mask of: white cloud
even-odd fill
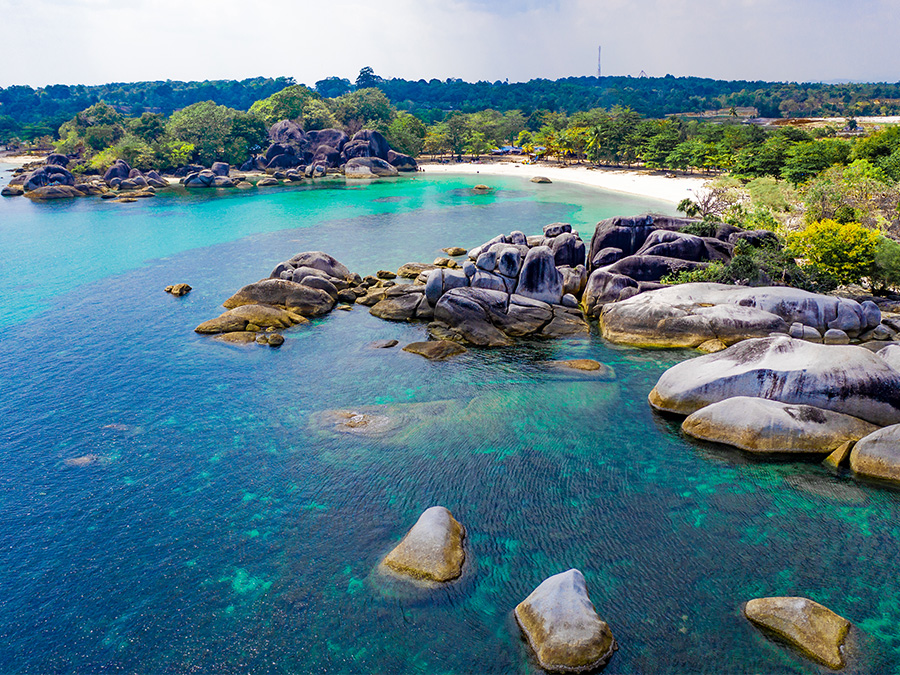
[[[0,0],[6,63],[0,72],[0,87],[12,84],[88,83],[166,79],[239,79],[243,77],[289,75],[309,84],[332,74],[353,79],[363,65],[371,65],[379,75],[410,78],[459,77],[469,80],[522,80],[594,74],[597,44],[603,44],[604,74],[694,75],[733,79],[826,80],[836,78],[896,81],[900,74],[892,51],[900,20],[891,0],[859,0],[854,3],[832,0],[433,0],[337,0],[327,3],[286,0],[238,1],[148,0],[34,0],[24,3]]]

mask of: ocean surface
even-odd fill
[[[379,321],[359,306],[286,331],[282,348],[228,346],[192,332],[197,324],[220,313],[222,301],[243,285],[266,276],[277,263],[303,250],[325,250],[362,275],[436,257],[446,245],[470,247],[513,228],[533,234],[552,221],[571,221],[586,240],[601,217],[671,209],[662,203],[561,184],[534,185],[523,180],[423,175],[347,188],[340,180],[267,192],[171,194],[124,205],[88,199],[38,205],[20,197],[0,202],[0,673],[540,673],[512,617],[512,609],[546,577],[575,566],[584,572],[592,600],[620,644],[605,673],[830,673],[765,638],[741,616],[741,603],[758,596],[803,595],[824,603],[859,626],[858,661],[847,672],[900,672],[900,501],[896,492],[831,474],[815,462],[760,462],[732,449],[687,441],[674,418],[653,414],[645,398],[663,370],[695,352],[638,350],[606,344],[596,332],[582,339],[522,341],[510,349],[470,351],[446,362],[431,362],[403,351],[368,349],[372,340],[394,338],[403,344],[425,338],[425,325]],[[461,580],[433,591],[388,578],[377,565],[428,506],[445,505],[467,529],[468,562]],[[323,410],[374,406],[405,421],[396,432],[379,438],[339,435],[318,422]],[[545,361],[592,357],[615,368],[614,383],[559,377]],[[162,292],[167,284],[189,282],[194,291],[180,300]],[[481,180],[497,188],[484,196],[470,191]]]

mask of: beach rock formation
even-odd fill
[[[584,244],[567,223],[555,223],[545,227],[543,235],[527,238],[521,231],[499,236],[467,252],[470,260],[460,267],[452,268],[450,259],[437,259],[440,264],[408,263],[398,270],[399,276],[416,279],[419,283],[412,286],[399,285],[389,289],[370,289],[366,297],[359,298],[358,303],[372,305],[371,314],[392,320],[435,320],[428,327],[433,338],[466,342],[480,346],[503,346],[512,344],[512,338],[527,336],[554,337],[587,333],[587,326],[579,309],[577,295],[581,294],[586,278],[584,263]]]
[[[800,324],[800,338],[807,337],[804,326],[816,331],[808,336],[817,342],[828,329],[838,329],[852,337],[879,325],[881,318],[880,309],[869,300],[861,304],[848,299],[822,295],[787,287],[749,287],[710,283],[691,283],[654,289],[616,302],[603,304],[599,319],[599,324],[604,337],[618,343],[651,347],[695,347],[711,339],[717,339],[729,345],[747,338],[765,337],[772,333],[789,333],[793,324]],[[589,279],[582,305],[591,304],[593,296],[601,296],[620,288],[620,281],[595,274]],[[631,287],[623,280],[621,288],[626,290]]]
[[[697,220],[649,214],[632,217],[615,217],[599,222],[592,238],[587,259],[590,292],[586,294],[583,302],[585,311],[589,316],[599,316],[603,306],[659,287],[654,285],[667,275],[680,271],[701,269],[711,262],[730,262],[735,242],[742,239],[752,246],[764,246],[772,243],[773,234],[765,231],[746,231],[722,224],[713,237],[699,236],[681,230],[696,224]]]
[[[331,129],[304,131],[296,122],[283,120],[271,126],[269,132],[270,145],[264,154],[250,159],[240,169],[247,170],[299,169],[312,177],[323,175],[330,170],[350,166],[352,173],[346,176],[354,178],[370,178],[383,175],[396,175],[396,171],[415,171],[419,167],[413,158],[393,150],[383,135],[376,131],[367,129],[360,130],[351,138],[341,130]],[[370,162],[351,162],[362,159],[374,160]]]
[[[682,424],[683,431],[690,436],[703,440],[731,445],[753,453],[796,453],[829,454],[848,441],[855,441],[877,430],[876,426],[855,417],[807,405],[789,404],[762,398],[735,396],[704,407],[688,416]]]
[[[467,350],[459,344],[455,342],[443,340],[432,340],[434,341],[415,342],[408,344],[401,350],[419,355],[431,360],[443,360],[459,354],[465,353]]]
[[[578,569],[571,569],[545,580],[524,600],[515,609],[515,616],[542,668],[549,671],[584,672],[600,668],[608,662],[618,647],[609,627],[598,615],[588,595],[583,574]]]
[[[165,292],[169,293],[177,297],[183,296],[190,292],[192,288],[189,284],[183,283],[177,283],[179,284],[170,285],[165,287]]]
[[[900,483],[900,424],[895,424],[875,431],[858,441],[854,446],[850,454],[850,466],[853,471],[860,476],[893,482]]]
[[[698,357],[675,365],[662,375],[649,396],[650,404],[658,410],[687,415],[714,403],[737,396],[765,398],[789,404],[806,405],[849,415],[880,426],[900,423],[900,374],[870,350],[857,346],[832,346],[797,340],[785,335],[743,341],[719,352]]]
[[[63,187],[74,187],[76,183],[74,175],[66,168],[57,164],[48,164],[31,172],[25,180],[23,187],[26,193],[36,190],[40,188],[65,186]],[[68,195],[71,196],[81,196],[79,195]],[[43,198],[53,198],[44,196]]]
[[[424,511],[412,528],[401,541],[383,560],[383,564],[395,572],[416,579],[437,582],[447,582],[457,578],[461,575],[465,557],[463,546],[465,530],[461,524],[455,520],[449,510],[441,506],[434,506]]]
[[[46,200],[66,199],[84,196],[83,193],[74,186],[66,185],[47,185],[49,186],[39,187],[25,192],[24,195],[29,198],[37,201]]]
[[[386,161],[376,157],[354,157],[346,162],[344,169],[345,176],[350,179],[369,179],[381,177],[392,177],[398,175],[398,170]]]
[[[791,644],[806,656],[835,670],[843,668],[845,664],[843,649],[844,643],[852,624],[823,605],[803,597],[769,597],[751,600],[746,603],[743,612],[746,618],[766,631]]]

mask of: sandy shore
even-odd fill
[[[38,155],[3,154],[0,154],[0,164],[16,166],[21,166],[33,162],[44,161],[48,154]]]
[[[554,181],[575,183],[635,195],[658,199],[676,204],[685,198],[692,198],[702,189],[708,178],[685,176],[668,177],[662,174],[644,171],[592,168],[581,166],[559,167],[540,165],[528,165],[507,162],[497,163],[482,163],[436,164],[425,163],[421,165],[423,171],[429,173],[472,174],[522,177],[528,179],[537,176],[544,176]]]

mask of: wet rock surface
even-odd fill
[[[434,506],[423,512],[416,523],[396,547],[383,559],[383,564],[394,572],[415,579],[443,583],[458,578],[462,573],[465,556],[463,545],[465,530],[446,508],[441,506]]]

